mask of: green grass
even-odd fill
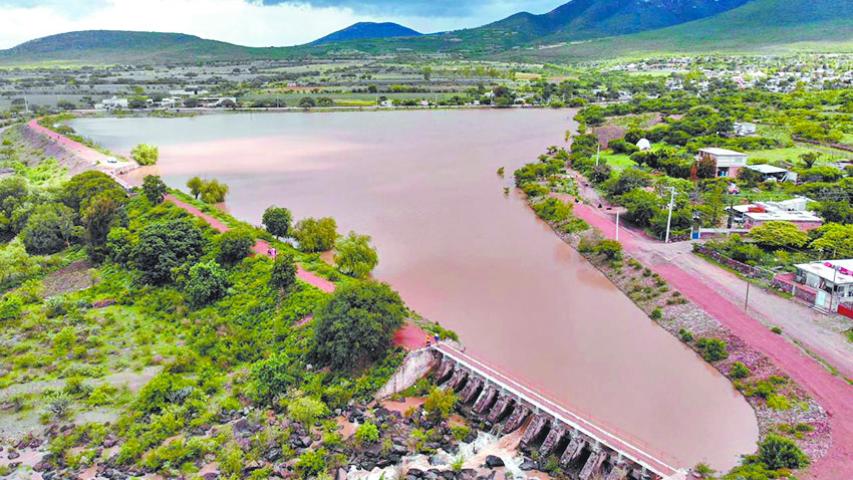
[[[627,168],[638,165],[626,154],[617,154],[608,150],[601,152],[601,160],[610,166],[615,171],[621,171]]]
[[[750,163],[759,163],[758,160],[763,160],[769,163],[790,162],[797,166],[805,166],[799,159],[800,155],[811,152],[819,154],[818,165],[834,162],[844,158],[848,158],[853,155],[849,154],[843,154],[839,151],[808,146],[798,146],[793,147],[776,149],[763,150],[748,152]]]

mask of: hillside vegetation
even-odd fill
[[[522,12],[483,27],[426,35],[393,23],[359,23],[305,45],[290,47],[252,48],[175,33],[104,31],[71,32],[34,40],[0,52],[0,64],[19,64],[57,62],[103,64],[108,63],[133,63],[142,64],[263,59],[295,59],[320,56],[347,57],[370,55],[451,54],[468,58],[491,58],[497,54],[519,61],[569,61],[676,52],[681,53],[717,51],[752,52],[789,50],[793,48],[826,51],[849,51],[853,40],[853,0],[716,0],[712,2],[697,0],[574,0],[540,16]]]

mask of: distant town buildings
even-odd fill
[[[99,107],[102,109],[109,110],[109,111],[116,110],[127,109],[129,106],[129,100],[126,98],[119,98],[113,95],[113,97],[105,99],[100,103]]]

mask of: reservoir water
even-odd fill
[[[517,193],[504,194],[504,187],[512,187],[512,170],[535,159],[550,145],[564,145],[565,131],[573,128],[571,110],[412,111],[249,114],[228,114],[172,119],[142,118],[95,118],[75,120],[72,125],[78,132],[123,155],[138,143],[158,144],[161,154],[157,169],[170,186],[182,188],[191,176],[216,178],[229,184],[228,210],[238,218],[258,224],[264,208],[274,204],[290,208],[297,219],[308,216],[335,216],[342,233],[352,230],[371,235],[381,258],[375,277],[392,285],[415,311],[458,332],[469,351],[636,443],[686,468],[703,461],[720,470],[735,465],[740,454],[754,452],[758,431],[753,410],[724,377],[648,318],[609,281],[539,221]],[[506,179],[495,174],[498,167],[506,167]]]

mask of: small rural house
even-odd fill
[[[738,172],[747,165],[747,155],[743,153],[731,150],[720,148],[701,148],[696,158],[697,162],[708,159],[714,160],[716,167],[716,176],[721,177],[729,177],[733,178],[737,177]]]
[[[811,200],[806,197],[796,197],[789,200],[774,202],[769,201],[743,205],[738,205],[730,208],[733,214],[733,218],[736,223],[741,224],[743,228],[750,229],[771,221],[784,221],[794,223],[800,230],[807,231],[820,227],[824,220],[811,211],[807,211],[807,207]]]
[[[829,260],[795,265],[796,271],[794,278],[795,282],[815,290],[815,306],[832,312],[849,311],[845,305],[853,304],[853,259],[844,259],[842,260]]]
[[[748,136],[756,134],[757,130],[756,125],[752,123],[742,122],[737,122],[733,124],[735,134],[741,137]]]
[[[759,174],[762,182],[771,181],[784,182],[782,181],[796,182],[798,177],[797,173],[782,168],[767,164],[759,164],[757,165],[748,165],[746,168]]]

